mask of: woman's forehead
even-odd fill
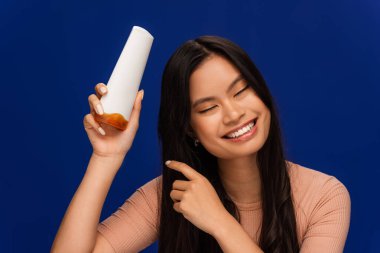
[[[207,59],[194,71],[190,77],[190,92],[203,92],[208,90],[217,89],[222,89],[227,88],[241,73],[228,61],[224,58],[216,55]]]

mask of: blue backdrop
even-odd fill
[[[172,52],[184,41],[206,34],[223,36],[234,41],[246,50],[262,72],[278,105],[289,160],[335,176],[346,185],[351,194],[352,206],[351,224],[345,252],[379,252],[380,230],[378,192],[380,169],[378,160],[380,139],[379,103],[380,59],[380,2],[367,0],[313,0],[265,1],[261,0],[211,1],[139,1],[50,0],[20,1],[0,0],[0,12],[1,130],[1,165],[0,185],[1,207],[0,252],[48,252],[65,211],[83,176],[91,154],[91,146],[82,125],[83,116],[89,112],[87,99],[98,82],[106,83],[133,25],[143,26],[154,35],[155,39],[141,86],[145,91],[140,127],[133,145],[111,188],[103,209],[101,220],[110,215],[139,187],[159,174],[159,149],[157,135],[157,122],[161,75],[165,64]],[[157,248],[155,244],[143,252],[156,252]]]

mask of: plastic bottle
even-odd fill
[[[132,30],[117,62],[114,68],[110,78],[107,84],[108,91],[100,100],[104,110],[103,115],[95,114],[96,121],[110,125],[120,130],[126,130],[130,116],[143,74],[154,38],[150,33],[143,28],[137,26],[133,26]]]

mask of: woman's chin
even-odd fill
[[[240,147],[230,147],[222,146],[224,150],[220,150],[221,145],[220,147],[219,145],[218,151],[214,150],[214,152],[212,152],[208,151],[215,156],[221,159],[235,159],[247,157],[254,156],[256,155],[259,149],[256,144],[250,144],[252,145],[247,145]]]

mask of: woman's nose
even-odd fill
[[[232,103],[229,103],[225,105],[225,107],[223,121],[224,124],[227,125],[231,124],[235,124],[240,121],[240,120],[245,114],[244,108],[236,104]]]

